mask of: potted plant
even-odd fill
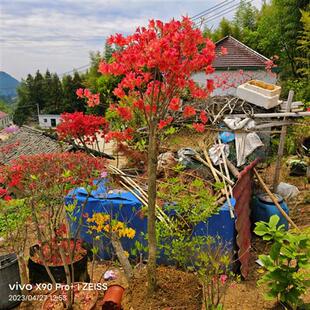
[[[105,168],[106,161],[92,157],[83,153],[56,153],[54,154],[44,154],[21,157],[3,169],[4,181],[10,189],[15,191],[16,195],[23,198],[25,202],[29,207],[38,242],[31,249],[29,263],[30,282],[35,283],[49,281],[56,287],[57,282],[64,282],[68,285],[66,300],[62,300],[64,307],[72,309],[74,302],[74,293],[73,286],[75,281],[88,281],[87,272],[87,253],[78,237],[78,231],[72,236],[65,209],[64,197],[73,187],[82,186],[87,190],[87,198],[95,187],[93,182]],[[74,218],[78,225],[82,224],[83,209],[85,205],[82,205],[79,218]]]

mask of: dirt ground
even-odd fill
[[[123,300],[122,303],[124,310],[170,310],[174,309],[183,310],[194,310],[201,309],[202,292],[198,280],[194,274],[184,272],[171,267],[160,267],[157,269],[158,285],[158,289],[154,297],[148,297],[147,292],[147,286],[146,269],[144,268],[136,272],[136,276],[131,282]]]

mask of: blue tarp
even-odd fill
[[[138,241],[146,246],[145,234],[147,233],[147,220],[146,216],[143,217],[141,210],[142,204],[134,195],[129,192],[113,191],[107,191],[104,182],[98,185],[97,190],[92,191],[84,210],[84,215],[86,212],[89,218],[95,213],[98,212],[109,214],[114,218],[126,223],[130,227],[136,230],[136,234],[134,239],[122,238],[121,241],[124,248],[131,255],[130,249],[134,247],[135,242]],[[219,213],[210,217],[206,223],[202,222],[197,225],[193,231],[193,235],[209,235],[214,237],[219,236],[223,244],[227,244],[233,250],[235,247],[235,219],[231,219],[228,205],[225,203],[220,209]],[[67,204],[73,203],[74,200],[77,200],[77,206],[82,206],[86,199],[87,193],[85,189],[81,188],[77,188],[68,195],[65,200]],[[99,256],[104,259],[111,259],[112,248],[107,239],[99,242],[95,241],[95,245],[99,247]],[[83,226],[80,233],[80,237],[87,243],[92,244],[93,240],[92,236],[87,231],[87,227],[86,218],[83,217]],[[81,209],[76,207],[75,215],[79,218]],[[71,226],[73,232],[76,230],[77,224],[73,223]],[[231,199],[232,205],[236,204],[234,199]],[[164,262],[166,259],[159,259],[160,262]]]

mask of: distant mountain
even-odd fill
[[[18,86],[20,83],[19,81],[7,73],[2,71],[0,71],[0,97],[7,101],[11,101],[17,94],[16,90]]]

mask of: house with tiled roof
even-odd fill
[[[213,67],[215,68],[215,72],[207,75],[203,72],[194,73],[193,77],[195,81],[201,84],[205,84],[207,79],[214,79],[216,89],[214,90],[213,95],[235,95],[237,86],[248,80],[255,79],[266,81],[264,82],[275,84],[277,80],[276,74],[265,69],[266,63],[269,59],[249,47],[231,36],[226,36],[215,43],[216,47],[216,57],[213,63]],[[227,49],[227,54],[222,52],[225,52]]]
[[[0,111],[0,130],[8,126],[9,126],[10,122],[10,117],[7,113]]]

